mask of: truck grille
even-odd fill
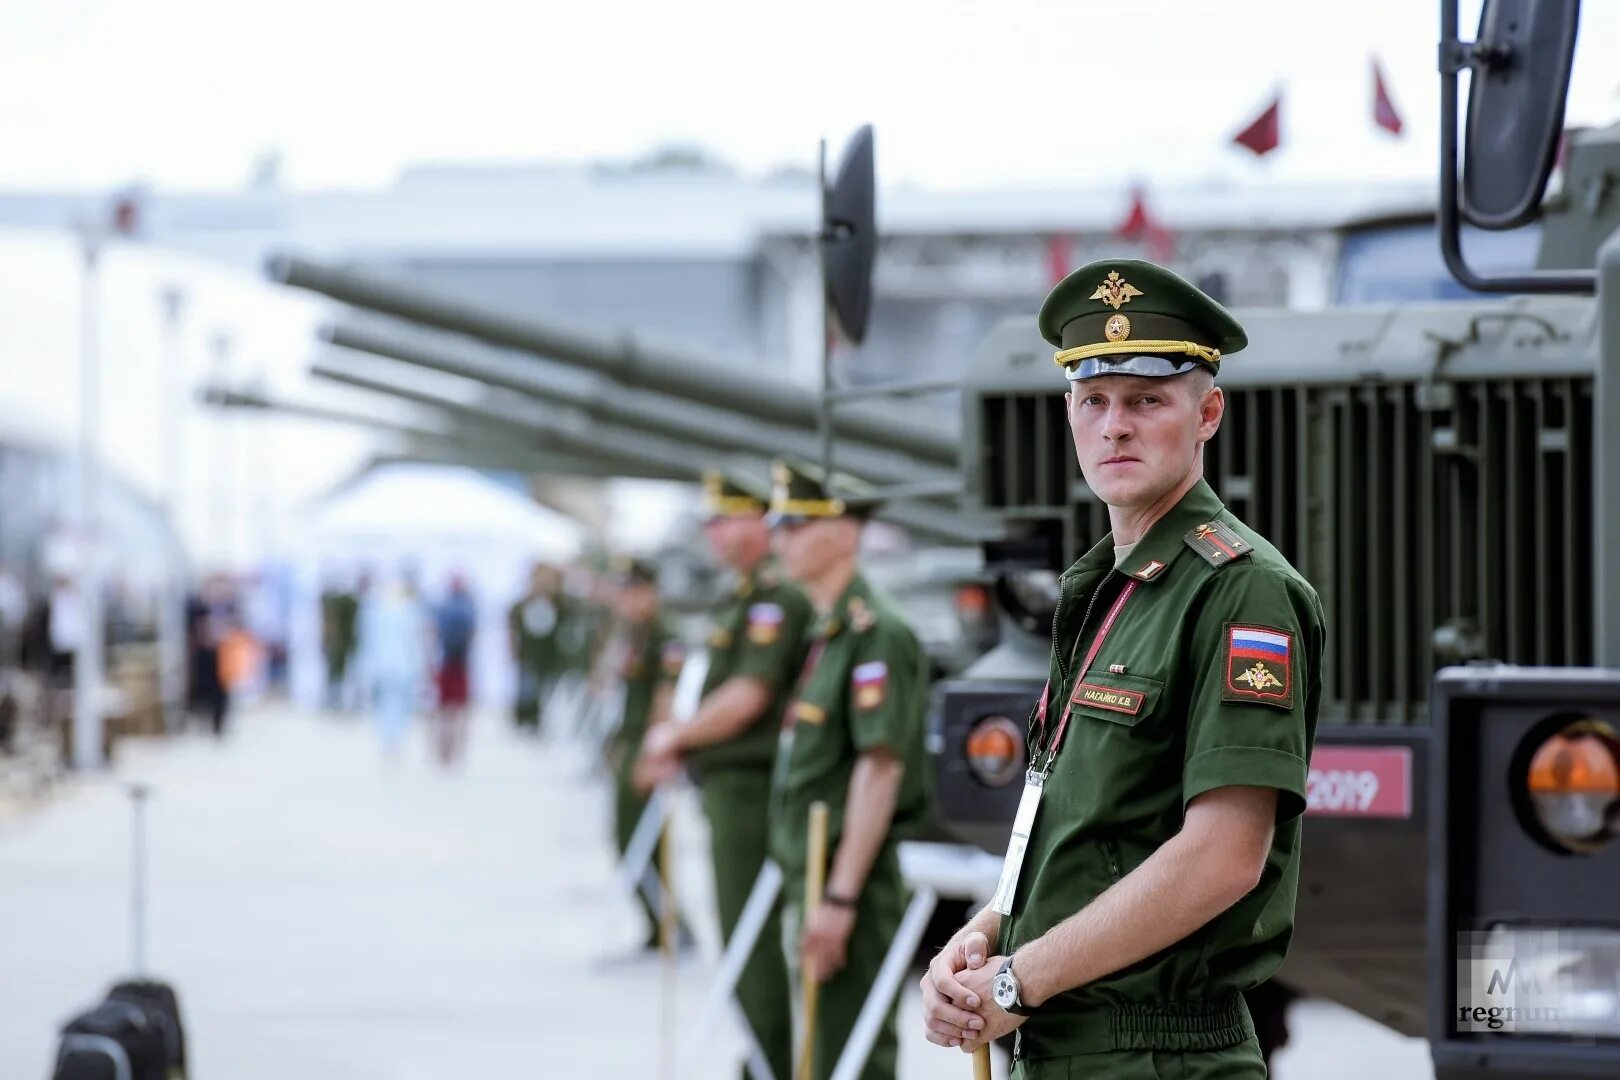
[[[1227,389],[1228,410],[1220,433],[1206,451],[1206,474],[1232,511],[1268,538],[1319,590],[1328,618],[1328,655],[1324,670],[1323,722],[1362,724],[1425,723],[1430,679],[1437,666],[1481,658],[1521,664],[1583,665],[1593,663],[1592,379],[1579,377]],[[1066,564],[1108,531],[1106,508],[1090,497],[1073,457],[1061,394],[990,395],[980,402],[981,468],[985,510],[1057,529]]]

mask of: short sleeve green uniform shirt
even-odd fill
[[[732,767],[770,767],[775,757],[783,711],[805,657],[808,631],[814,615],[809,601],[800,587],[787,580],[775,562],[766,559],[749,573],[716,612],[715,627],[708,640],[709,664],[703,691],[705,697],[733,677],[750,677],[762,681],[770,690],[771,702],[757,722],[731,740],[695,749],[686,757],[700,772]]]
[[[841,836],[849,778],[858,757],[864,751],[884,746],[902,762],[905,770],[891,830],[917,820],[926,808],[927,789],[923,747],[927,674],[926,657],[915,634],[890,603],[857,574],[835,606],[817,622],[797,689],[783,719],[774,779],[771,853],[791,879],[804,875],[808,810],[815,801],[825,801],[829,809],[828,852],[836,851]]]
[[[1225,785],[1268,787],[1279,794],[1275,837],[1258,886],[1231,908],[1161,953],[1042,1004],[1019,1030],[1020,1057],[1034,1059],[1113,1050],[1208,1050],[1234,1045],[1253,1032],[1239,993],[1267,979],[1283,960],[1292,931],[1307,770],[1319,706],[1325,619],[1316,593],[1273,547],[1229,513],[1206,483],[1200,482],[1115,566],[1111,536],[1105,538],[1062,576],[1048,688],[1030,721],[1030,747],[1042,762],[1060,727],[1064,732],[1029,841],[1010,916],[1002,919],[1001,952],[1008,953],[1044,934],[1128,874],[1180,830],[1188,801]]]

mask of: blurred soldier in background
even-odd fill
[[[865,580],[858,567],[862,525],[877,504],[873,498],[832,491],[819,471],[801,464],[777,463],[770,512],[785,570],[804,587],[817,615],[808,656],[785,716],[773,787],[770,852],[785,871],[789,953],[822,985],[813,1064],[818,1078],[831,1073],[898,929],[905,903],[895,828],[918,821],[926,811],[927,792],[923,742],[927,689],[927,660],[917,637],[891,602]],[[829,806],[827,882],[821,904],[807,920],[804,913],[808,810],[818,800]],[[892,1005],[861,1077],[893,1079],[899,1053]]]
[[[357,623],[360,600],[359,593],[341,587],[334,582],[321,594],[322,634],[322,648],[326,660],[327,682],[327,703],[329,708],[340,709],[349,704],[344,690],[349,674],[349,668],[357,646]]]
[[[684,660],[684,648],[661,612],[657,568],[649,562],[637,559],[626,561],[620,570],[613,604],[617,621],[614,655],[622,658],[620,673],[624,687],[623,715],[618,728],[607,744],[607,753],[615,778],[615,828],[618,850],[623,857],[647,804],[647,797],[636,789],[633,775],[646,730],[667,720],[675,683]],[[648,920],[647,948],[658,947],[658,915],[639,890],[637,894]]]
[[[538,562],[532,570],[529,591],[513,605],[508,614],[508,623],[511,654],[517,667],[517,692],[514,710],[514,720],[519,730],[539,734],[545,697],[560,672],[559,633],[562,613],[561,576],[556,567]]]
[[[683,762],[693,767],[702,788],[703,808],[710,824],[717,907],[721,931],[728,943],[767,853],[771,777],[784,707],[804,658],[812,610],[803,590],[786,579],[770,553],[770,534],[765,519],[769,496],[732,478],[712,474],[706,478],[706,534],[717,558],[738,574],[735,592],[720,603],[709,643],[709,664],[699,711],[690,723],[654,725],[645,738],[639,788],[644,792],[669,777]],[[777,1078],[791,1076],[792,1028],[788,975],[781,950],[780,903],[767,921],[735,991],[761,1049]]]
[[[440,763],[447,767],[454,764],[464,750],[467,732],[466,711],[469,699],[469,660],[477,622],[476,608],[463,575],[457,572],[451,576],[447,596],[434,613],[436,644],[438,650],[436,729],[436,747]]]

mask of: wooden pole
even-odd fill
[[[801,933],[821,904],[826,872],[828,820],[828,806],[823,802],[815,802],[809,809],[805,897]],[[806,964],[801,966],[802,1007],[803,1013],[803,1040],[797,1073],[798,1080],[813,1080],[814,1054],[819,986]]]
[[[660,1030],[660,1076],[670,1078],[674,1077],[676,1022],[675,1008],[677,996],[675,954],[677,930],[677,910],[674,890],[672,820],[672,814],[666,819],[660,834],[659,866],[660,884],[659,943],[662,956],[662,1007]]]
[[[974,1071],[974,1080],[992,1080],[990,1050],[989,1045],[985,1044],[976,1049],[972,1056]]]

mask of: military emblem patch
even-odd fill
[[[877,708],[885,700],[888,669],[885,661],[878,660],[864,663],[855,667],[852,673],[852,684],[855,706],[860,709],[869,710]]]
[[[800,722],[811,724],[824,724],[826,719],[826,713],[823,708],[804,701],[797,701],[789,712],[795,723]]]
[[[1227,677],[1223,700],[1260,701],[1286,708],[1292,708],[1292,635],[1286,631],[1269,628],[1233,624],[1228,627]]]
[[[768,602],[760,602],[749,607],[747,619],[747,634],[751,643],[763,646],[772,644],[779,639],[785,615],[781,605]]]
[[[1134,576],[1143,581],[1151,580],[1164,570],[1167,564],[1157,560],[1151,560],[1136,571]]]

